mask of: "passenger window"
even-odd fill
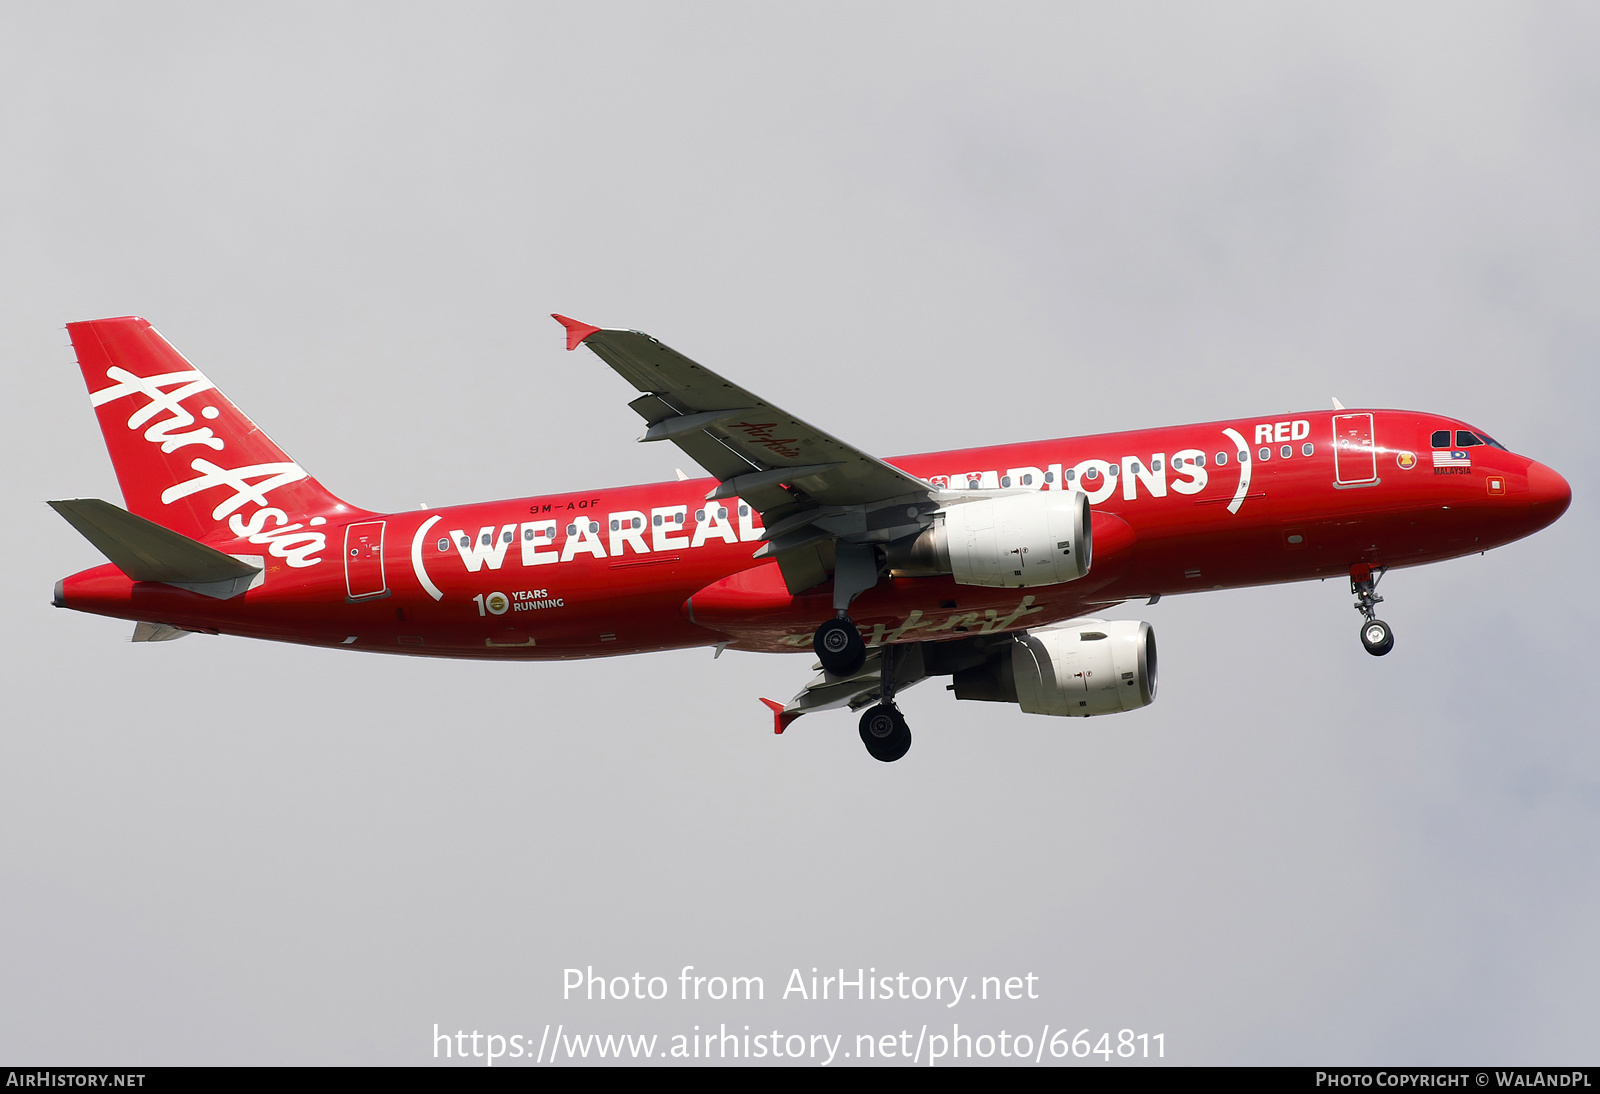
[[[1283,445],[1280,450],[1280,456],[1285,459],[1291,458],[1292,453],[1292,446],[1288,445]]]
[[[1162,471],[1162,461],[1159,459],[1153,459],[1151,466],[1152,471]]]
[[[447,538],[441,538],[438,542],[437,547],[439,551],[443,552],[449,550],[449,542]]]
[[[1194,458],[1194,462],[1196,466],[1203,467],[1205,466],[1205,457],[1203,453]]]
[[[1457,430],[1455,433],[1455,439],[1456,447],[1463,448],[1482,445],[1483,443],[1475,434],[1470,431],[1464,430]]]
[[[515,534],[509,530],[503,532],[502,541],[507,544],[512,542]]]
[[[1430,446],[1435,449],[1445,449],[1451,447],[1451,435],[1449,430],[1438,430],[1431,433]]]
[[[535,537],[535,532],[533,528],[528,528],[524,530],[524,541],[532,541]]]
[[[1263,447],[1258,450],[1257,458],[1262,461],[1266,461],[1270,459],[1270,448]]]
[[[1238,462],[1243,463],[1248,462],[1249,456],[1247,450],[1241,450],[1238,454]]]
[[[614,532],[620,530],[620,521],[615,519],[610,521],[610,530]]]
[[[470,538],[463,535],[460,539],[460,545],[462,548],[466,548],[470,547]]]
[[[1049,484],[1054,482],[1054,472],[1046,472],[1044,478],[1045,483]]]
[[[1223,452],[1216,453],[1215,461],[1218,466],[1224,466],[1228,461],[1227,453]]]
[[[1010,476],[1003,476],[1001,480],[1001,486],[1008,489],[1011,485],[1011,480]]]
[[[1076,477],[1076,469],[1069,469],[1064,472],[1064,480],[1067,482],[1073,482]]]
[[[1091,481],[1098,478],[1099,474],[1098,468],[1090,467],[1084,472],[1084,479]]]
[[[1302,454],[1305,456],[1309,456],[1313,455],[1315,448],[1312,443],[1307,442],[1302,447]]]
[[[485,534],[481,536],[481,542],[483,546],[489,546],[492,542],[492,534]]]

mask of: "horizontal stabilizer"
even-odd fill
[[[262,569],[97,498],[48,502],[53,508],[133,581],[163,582],[220,599],[227,599],[247,591]]]
[[[162,642],[174,640],[185,637],[195,632],[165,624],[154,624],[146,622],[137,622],[131,641],[139,643],[146,642]]]

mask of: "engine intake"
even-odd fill
[[[1089,716],[1134,710],[1154,702],[1157,683],[1157,655],[1153,630],[1147,622],[1090,620],[1021,634],[1008,650],[980,666],[953,674],[955,698],[1016,703],[1024,712],[1063,716]]]
[[[890,545],[887,558],[892,571],[908,576],[950,574],[957,584],[1009,588],[1045,586],[1077,580],[1089,573],[1092,551],[1092,529],[1089,502],[1081,490],[1019,493],[953,504],[935,514],[934,523],[914,539]]]

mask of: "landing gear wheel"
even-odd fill
[[[825,671],[837,677],[848,677],[860,671],[866,659],[866,648],[858,630],[852,621],[843,616],[828,621],[818,628],[814,637],[814,649]]]
[[[1394,635],[1388,624],[1376,618],[1376,605],[1383,602],[1384,598],[1376,595],[1375,591],[1378,583],[1386,572],[1387,567],[1357,564],[1351,567],[1351,591],[1356,597],[1355,608],[1364,618],[1360,634],[1362,643],[1367,652],[1374,656],[1384,656],[1394,647]]]
[[[862,716],[860,722],[860,736],[870,755],[881,762],[893,762],[904,756],[911,746],[911,733],[903,716],[895,706],[888,704],[880,704],[868,709]]]

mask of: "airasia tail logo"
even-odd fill
[[[235,535],[267,548],[269,553],[285,560],[290,567],[309,567],[322,561],[318,554],[327,547],[324,532],[306,530],[306,524],[290,522],[287,512],[271,505],[267,495],[277,488],[307,478],[307,473],[295,462],[277,462],[226,468],[200,456],[189,464],[196,477],[165,488],[160,497],[164,505],[210,489],[224,488],[230,492],[214,505],[212,519],[226,522]],[[127,396],[144,395],[149,401],[131,414],[126,425],[167,454],[197,444],[217,453],[225,450],[226,442],[182,405],[183,401],[216,387],[196,369],[141,378],[115,365],[105,372],[112,385],[91,393],[91,404],[97,408]],[[201,417],[213,421],[221,412],[209,404],[200,410]],[[324,524],[326,518],[312,517],[310,525]]]

